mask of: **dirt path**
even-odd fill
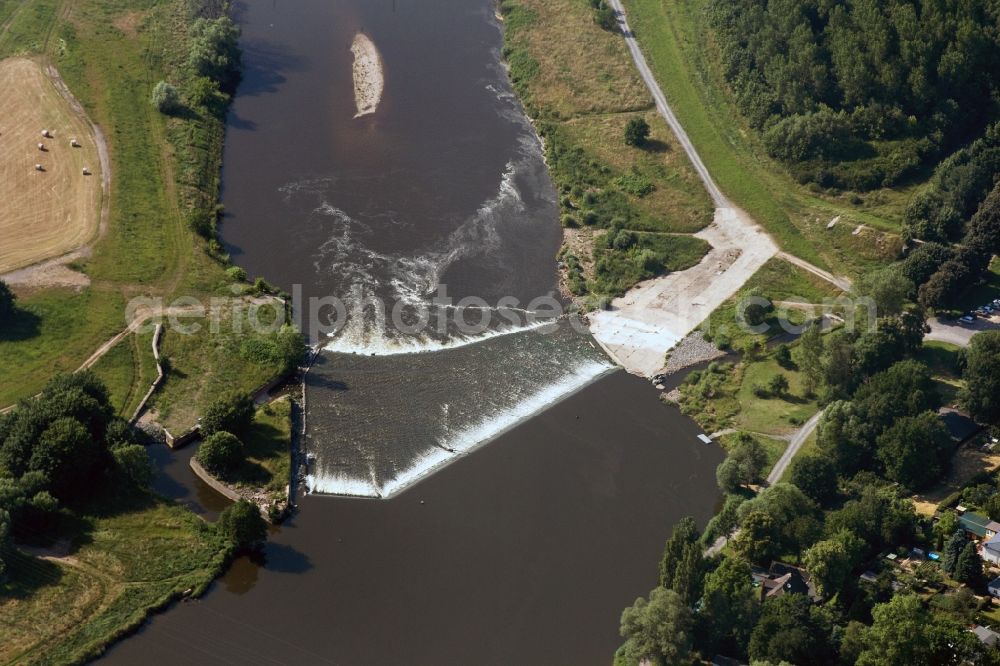
[[[847,278],[842,276],[838,277],[798,257],[782,251],[778,253],[779,257],[817,276],[839,288],[842,291],[847,292],[852,288],[852,282]]]
[[[673,131],[716,206],[713,224],[694,235],[707,241],[713,247],[699,264],[689,269],[640,283],[624,296],[613,301],[611,309],[593,314],[590,319],[592,333],[608,353],[629,372],[648,377],[658,373],[665,365],[664,354],[707,318],[709,314],[737,292],[755,272],[780,251],[766,232],[722,193],[667,101],[630,29],[620,0],[609,0],[617,14],[622,33],[634,62],[660,113]],[[849,282],[790,255],[789,260],[843,289]]]
[[[97,362],[120,342],[125,337],[137,331],[152,319],[172,316],[195,315],[204,314],[204,309],[200,306],[188,306],[184,307],[172,307],[141,310],[137,312],[126,328],[102,344],[79,366],[75,372],[79,372],[93,367]],[[0,414],[7,413],[15,408],[16,404],[0,409]]]

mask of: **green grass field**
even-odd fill
[[[501,5],[505,31],[505,53],[516,90],[545,140],[549,171],[558,190],[563,225],[585,229],[571,250],[585,268],[570,288],[576,294],[620,295],[639,281],[665,271],[680,270],[698,262],[709,247],[681,234],[692,233],[709,224],[712,216],[711,202],[682,150],[663,119],[654,111],[652,98],[643,85],[620,36],[596,26],[590,6],[579,0],[505,0]],[[597,248],[597,232],[615,223],[628,230],[664,234],[644,239],[660,260],[654,271],[638,256],[643,248]],[[642,147],[627,146],[624,141],[624,128],[630,119],[640,116],[650,124],[650,140]]]
[[[128,335],[95,364],[92,369],[108,388],[112,402],[119,416],[130,418],[157,375],[155,359],[152,352],[152,341],[153,333]]]
[[[834,299],[843,294],[837,288],[824,280],[780,258],[773,258],[757,271],[744,286],[743,290],[728,300],[710,314],[703,327],[707,335],[720,347],[738,349],[744,349],[751,342],[760,344],[773,336],[783,334],[786,330],[781,326],[780,318],[784,318],[792,325],[800,325],[810,317],[818,315],[819,311],[800,310],[790,306],[778,305],[766,322],[768,330],[758,335],[738,325],[737,307],[744,291],[757,288],[762,296],[772,301],[797,302],[820,305],[827,299]]]
[[[96,656],[105,644],[141,623],[151,609],[159,607],[190,589],[199,595],[220,570],[228,553],[228,546],[211,527],[185,509],[145,494],[98,500],[58,530],[59,541],[69,548],[51,560],[17,553],[10,560],[11,581],[0,586],[0,659],[3,663],[79,663]]]
[[[882,190],[857,197],[850,193],[826,193],[814,191],[795,183],[780,166],[768,158],[755,137],[735,111],[722,80],[710,31],[705,26],[705,0],[624,0],[629,21],[658,80],[677,116],[722,190],[766,228],[784,250],[839,273],[857,273],[894,257],[899,241],[881,233],[899,231],[899,219],[909,191]],[[863,244],[851,233],[861,223],[873,229]],[[839,215],[842,221],[829,233],[826,228],[828,222]]]
[[[167,327],[163,334],[160,351],[165,371],[165,379],[150,402],[161,423],[174,434],[182,433],[194,426],[204,407],[220,397],[233,392],[249,393],[282,371],[279,363],[258,360],[245,353],[244,342],[254,336],[250,333],[246,310],[241,310],[244,323],[234,326],[230,313],[221,315],[217,332],[213,331],[208,321],[180,319],[182,324],[199,324],[198,330],[189,334]]]
[[[752,360],[745,360],[737,364],[712,364],[708,370],[691,373],[681,388],[681,411],[691,417],[708,433],[731,428],[760,435],[785,436],[791,434],[819,409],[815,397],[805,395],[801,374],[796,367],[783,368],[768,356]],[[758,394],[757,387],[766,389],[771,379],[780,373],[788,380],[789,388],[784,395]]]
[[[57,372],[73,372],[102,343],[125,328],[123,301],[118,293],[92,287],[79,292],[66,289],[46,289],[18,301],[22,309],[16,316],[14,324],[0,332],[0,374],[4,379],[0,384],[0,408],[12,404],[18,400],[38,393],[51,375]]]
[[[291,416],[291,401],[287,396],[257,408],[254,423],[242,437],[247,456],[246,461],[232,473],[230,479],[237,486],[264,488],[275,497],[280,499],[285,497],[285,492],[290,480]]]
[[[223,263],[209,255],[207,243],[189,228],[185,218],[193,209],[211,209],[216,204],[223,125],[218,118],[194,114],[168,119],[150,105],[151,87],[161,79],[177,80],[177,66],[186,62],[190,3],[185,0],[0,0],[0,57],[26,54],[54,65],[107,140],[112,171],[109,228],[88,259],[74,266],[85,273],[91,284],[79,291],[62,288],[19,288],[16,320],[0,333],[0,408],[38,393],[53,373],[75,371],[99,346],[126,328],[125,304],[135,296],[161,296],[166,304],[179,295],[200,298],[231,294]],[[70,542],[69,555],[48,560],[17,553],[10,563],[11,582],[0,588],[0,663],[80,663],[94,656],[108,643],[139,624],[150,612],[190,589],[199,594],[220,571],[228,548],[209,526],[184,509],[146,495],[111,497],[70,515],[76,518],[62,527],[59,535]],[[190,425],[201,410],[224,390],[254,388],[277,373],[276,365],[257,362],[241,353],[241,341],[230,335],[204,335],[181,340],[167,334],[163,344],[176,372],[158,397],[177,423]],[[108,385],[116,410],[128,417],[155,376],[149,334],[127,337],[98,362],[95,371]]]
[[[183,215],[194,205],[215,205],[223,125],[218,120],[204,117],[166,118],[148,103],[154,82],[168,78],[184,59],[187,4],[182,0],[86,0],[69,4],[53,0],[27,0],[17,8],[0,1],[0,13],[12,18],[5,32],[0,18],[0,55],[21,54],[36,55],[53,63],[92,119],[105,130],[112,168],[110,221],[108,233],[97,243],[92,257],[78,266],[91,279],[91,286],[79,292],[66,289],[30,289],[18,294],[23,313],[12,328],[0,334],[0,373],[7,381],[0,383],[0,407],[36,393],[53,373],[74,370],[101,344],[125,327],[125,303],[135,295],[163,296],[166,303],[180,294],[204,299],[229,292],[223,265],[207,255],[205,242],[188,228]],[[211,366],[236,384],[251,386],[262,381],[257,368],[250,368],[237,357],[231,367],[219,356]],[[99,367],[114,386],[126,383],[124,352],[118,349]],[[189,346],[174,354],[191,353],[196,359],[175,358],[180,367],[194,367],[206,353]],[[194,411],[205,407],[197,401],[208,395],[196,392],[190,397]],[[239,374],[248,368],[251,375],[243,382]],[[121,392],[123,408],[132,395]]]

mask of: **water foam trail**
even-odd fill
[[[395,496],[457,459],[492,441],[517,425],[567,398],[617,368],[609,362],[590,361],[573,369],[563,378],[532,393],[510,408],[486,417],[477,424],[460,429],[449,435],[435,447],[430,448],[391,478],[384,481],[378,487],[373,481],[340,474],[325,474],[321,471],[317,474],[307,476],[307,482],[311,493],[388,498]]]
[[[306,483],[309,493],[318,493],[322,494],[377,498],[382,496],[378,488],[372,479],[360,479],[343,474],[336,473],[328,474],[320,471],[306,476]]]
[[[461,453],[467,453],[499,436],[519,423],[545,410],[583,388],[604,375],[617,369],[611,362],[589,361],[572,369],[566,377],[533,393],[510,408],[475,425],[465,427],[450,435],[441,445]]]
[[[332,352],[368,355],[373,356],[389,356],[443,351],[480,343],[490,339],[533,330],[555,325],[551,319],[508,328],[489,330],[475,336],[454,336],[444,340],[416,336],[396,338],[392,338],[377,328],[374,333],[369,326],[361,332],[357,326],[344,328],[350,333],[340,335],[325,345],[324,350]]]

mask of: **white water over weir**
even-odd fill
[[[374,357],[349,354],[324,354],[308,377],[308,386],[317,389],[310,398],[307,414],[309,424],[306,447],[311,456],[306,485],[312,493],[382,498],[395,496],[424,478],[586,386],[616,368],[591,339],[564,322],[559,326],[488,338],[441,352]]]

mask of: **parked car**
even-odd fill
[[[969,315],[965,315],[960,318],[961,323],[972,323],[975,321],[975,317]]]

